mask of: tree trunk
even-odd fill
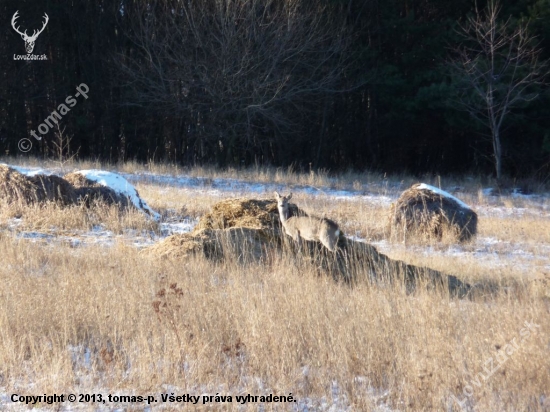
[[[493,143],[495,163],[496,175],[498,181],[500,181],[502,176],[502,153],[500,137],[500,133],[498,129],[494,129],[493,132]]]

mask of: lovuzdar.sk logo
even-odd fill
[[[48,14],[44,13],[44,21],[41,29],[37,30],[33,30],[33,34],[29,36],[26,30],[22,32],[16,24],[16,20],[19,18],[18,11],[16,11],[13,16],[11,22],[13,29],[21,36],[25,43],[26,55],[18,55],[14,54],[14,60],[47,60],[47,56],[45,54],[41,55],[36,55],[32,54],[34,49],[35,43],[38,37],[44,30],[49,20]]]

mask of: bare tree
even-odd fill
[[[490,130],[492,143],[494,163],[497,179],[502,178],[502,160],[503,154],[501,136],[503,124],[511,110],[538,97],[548,69],[547,62],[539,60],[540,50],[534,38],[529,32],[527,23],[514,24],[509,17],[504,23],[498,20],[500,9],[498,1],[491,0],[482,14],[476,9],[476,15],[469,18],[459,31],[464,43],[454,50],[455,56],[450,63],[454,77],[459,87],[458,99],[453,103],[465,110],[475,119]]]
[[[62,127],[58,124],[56,124],[56,130],[54,133],[55,137],[52,141],[52,146],[51,151],[57,160],[59,166],[63,167],[67,163],[72,162],[74,158],[78,155],[80,148],[74,153],[71,149],[71,143],[73,139],[73,134],[68,134],[70,135],[65,134],[66,127]]]
[[[198,157],[214,154],[225,162],[237,153],[253,152],[265,155],[269,152],[284,152],[300,134],[300,130],[304,127],[308,109],[322,105],[324,95],[338,91],[351,60],[348,50],[351,40],[350,32],[346,29],[344,13],[337,9],[330,10],[321,1],[267,0],[191,0],[183,2],[167,0],[149,3],[134,15],[134,29],[130,36],[135,45],[134,53],[122,57],[120,64],[133,92],[127,103],[156,109],[181,121],[184,145]]]

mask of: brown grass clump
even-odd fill
[[[77,172],[72,172],[63,176],[63,179],[70,183],[72,185],[76,188],[85,187],[95,187],[100,186],[98,183],[86,178],[85,176]]]
[[[73,186],[74,186],[76,195],[79,200],[83,202],[89,207],[95,203],[103,203],[107,205],[118,205],[123,208],[127,208],[132,206],[132,204],[127,197],[122,196],[110,188],[102,185],[85,177],[85,176],[77,172],[73,172],[63,176],[63,178]]]
[[[418,237],[422,239],[432,239],[441,240],[445,238],[462,242],[470,240],[477,232],[477,215],[472,209],[464,207],[450,197],[443,196],[428,189],[419,188],[420,184],[416,184],[401,194],[396,203],[392,205],[390,213],[390,223],[392,236],[407,237]]]

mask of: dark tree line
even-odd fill
[[[4,22],[0,28],[2,66],[0,88],[0,147],[3,153],[18,155],[18,140],[27,137],[34,143],[30,155],[58,156],[61,149],[84,158],[97,158],[114,162],[130,159],[241,166],[253,164],[294,165],[302,168],[369,169],[387,172],[494,173],[494,135],[455,102],[475,102],[475,87],[466,88],[450,61],[468,66],[468,46],[460,29],[476,18],[476,2],[459,0],[197,0],[39,1],[3,0],[0,6]],[[507,175],[547,177],[550,167],[550,95],[539,72],[525,99],[508,110],[499,130],[501,169]],[[550,57],[550,5],[547,0],[502,1],[499,16],[511,31],[526,27],[532,38],[523,47],[539,47],[538,60],[542,62]],[[59,122],[60,128],[50,130],[40,142],[29,135],[83,82],[90,88],[88,100],[80,100]],[[48,56],[46,61],[14,60],[14,55],[26,55],[25,43],[11,25],[11,18],[18,9],[20,31],[42,28],[44,11],[50,17],[46,28],[37,38],[33,53]],[[477,2],[480,13],[487,6],[483,1]]]

